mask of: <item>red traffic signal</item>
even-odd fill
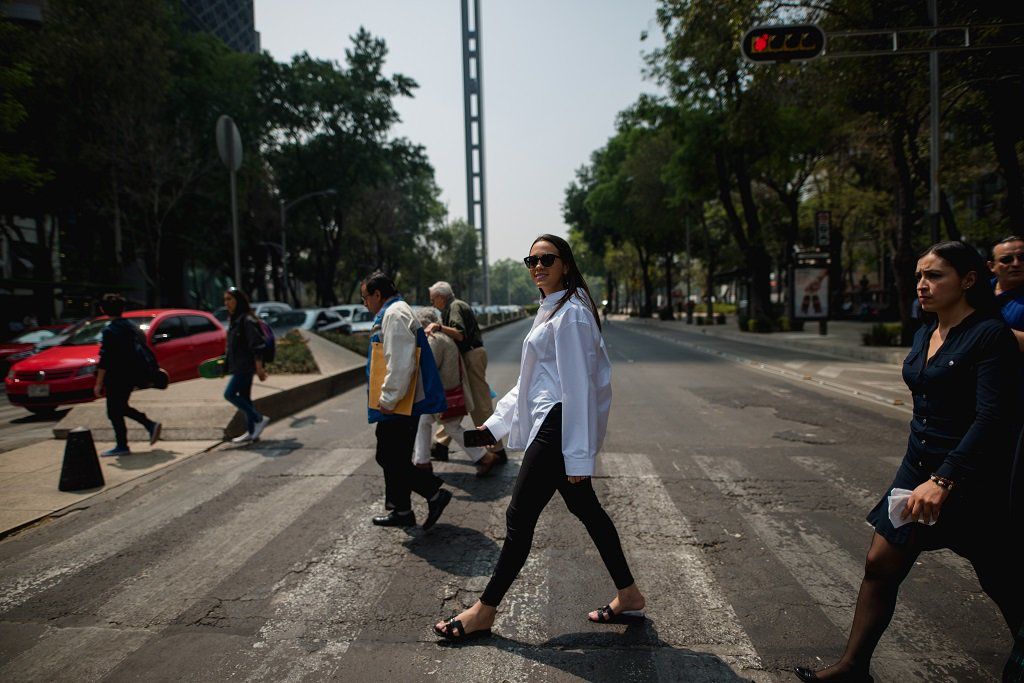
[[[755,62],[781,62],[813,59],[821,55],[824,51],[826,40],[824,32],[814,24],[805,25],[780,25],[755,27],[745,34],[741,43],[741,51],[748,60]]]

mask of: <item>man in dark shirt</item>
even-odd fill
[[[1001,309],[1003,319],[1013,330],[1021,350],[1024,350],[1024,237],[1008,236],[995,245],[992,250],[992,259],[988,264],[994,276],[991,282]]]
[[[135,386],[139,369],[134,345],[139,331],[132,323],[122,318],[126,302],[120,295],[106,294],[100,304],[100,311],[109,316],[112,321],[101,331],[101,341],[94,393],[97,398],[106,393],[107,413],[112,424],[115,436],[115,447],[100,454],[104,456],[117,456],[129,454],[125,417],[129,417],[143,425],[150,437],[150,445],[159,440],[162,424],[149,419],[145,414],[129,406],[129,398]]]
[[[473,405],[471,416],[475,425],[480,427],[493,411],[493,404],[490,387],[486,380],[487,356],[478,322],[469,304],[456,298],[449,283],[440,281],[431,286],[429,293],[431,303],[442,312],[442,323],[433,323],[427,328],[426,333],[442,332],[454,340],[462,355]],[[500,442],[491,448],[492,452],[484,456],[477,465],[477,476],[486,476],[494,466],[507,462],[507,455]],[[441,434],[431,455],[437,459],[447,459],[447,446],[450,441],[446,434]]]
[[[1011,327],[1021,350],[1024,351],[1024,238],[1017,236],[1008,236],[992,248],[992,259],[988,264],[994,276],[991,280],[1004,322]],[[1011,528],[1019,529],[1024,517],[1024,451],[1024,433],[1018,444],[1011,479]],[[1005,666],[1003,681],[1024,681],[1024,625],[1016,636],[1014,650]],[[1024,395],[1024,374],[1023,372],[1018,390],[1019,394]]]

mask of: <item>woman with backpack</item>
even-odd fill
[[[253,312],[246,293],[232,286],[224,294],[224,304],[229,316],[229,326],[227,334],[225,363],[227,372],[230,376],[224,395],[225,399],[239,409],[246,418],[247,432],[233,439],[232,443],[244,443],[257,440],[270,421],[269,417],[261,415],[256,409],[250,397],[254,375],[265,381],[267,376],[263,363],[262,353],[266,343],[260,324]]]

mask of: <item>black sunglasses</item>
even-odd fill
[[[555,260],[561,257],[557,255],[548,253],[549,254],[538,255],[532,255],[524,258],[523,261],[527,268],[533,268],[537,266],[538,262],[544,267],[550,267],[554,264]]]
[[[1017,253],[1008,254],[1001,257],[998,260],[999,263],[1006,265],[1012,264],[1015,260],[1019,262],[1024,263],[1024,253],[1020,252],[1015,252]]]

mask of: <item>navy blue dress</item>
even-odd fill
[[[928,342],[938,323],[925,324],[917,333],[902,370],[903,379],[913,394],[913,415],[906,453],[894,480],[866,518],[876,531],[893,544],[904,545],[916,528],[924,550],[947,548],[967,557],[1005,530],[1008,496],[1000,495],[1005,489],[1019,427],[1018,386],[1020,356],[1015,338],[1003,321],[974,312],[952,329],[933,358],[927,360]],[[954,488],[942,507],[937,523],[931,527],[913,522],[895,530],[888,518],[888,495],[892,488],[914,489],[934,474],[954,480]],[[992,514],[991,521],[981,521]]]

